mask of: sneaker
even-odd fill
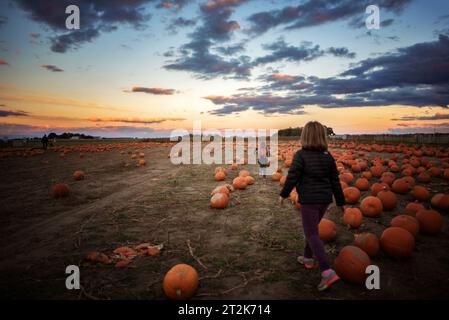
[[[313,269],[314,267],[314,259],[312,258],[307,258],[303,256],[299,256],[297,259],[297,261],[301,264],[307,269]]]
[[[323,291],[327,289],[334,283],[340,279],[339,277],[333,269],[329,269],[322,272],[322,279],[319,285],[318,284],[318,289],[319,291]]]

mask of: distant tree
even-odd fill
[[[58,138],[56,137],[59,136],[55,133],[53,132],[49,134],[48,137],[50,139]]]

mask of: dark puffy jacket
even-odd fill
[[[327,151],[322,151],[304,150],[302,149],[297,151],[292,161],[285,184],[280,194],[283,198],[287,198],[296,185],[300,204],[320,204],[331,203],[333,200],[332,195],[334,195],[337,206],[344,206],[345,200],[339,179],[335,161],[331,154]]]

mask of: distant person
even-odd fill
[[[256,148],[257,157],[257,161],[259,166],[259,174],[263,176],[264,180],[266,177],[266,168],[270,166],[269,158],[267,157],[270,157],[270,151],[265,142],[261,142],[260,144],[260,148]]]
[[[46,134],[45,133],[41,140],[43,146],[43,150],[44,149],[46,150],[48,147],[49,140]]]
[[[286,198],[288,198],[292,190],[296,187],[299,199],[302,221],[302,225],[305,237],[305,246],[304,255],[298,257],[298,262],[303,265],[307,269],[313,269],[315,262],[314,255],[318,261],[322,278],[317,290],[322,291],[328,288],[335,282],[339,280],[338,275],[330,266],[323,243],[319,237],[318,226],[334,196],[337,205],[343,214],[344,210],[345,200],[339,179],[336,164],[334,159],[328,151],[327,137],[325,127],[318,122],[314,121],[306,124],[301,134],[300,140],[302,148],[296,152],[289,170],[285,184],[280,194],[279,203],[282,206]]]

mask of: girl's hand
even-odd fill
[[[279,205],[282,207],[284,206],[284,204],[285,198],[283,198],[280,196],[278,200]]]

